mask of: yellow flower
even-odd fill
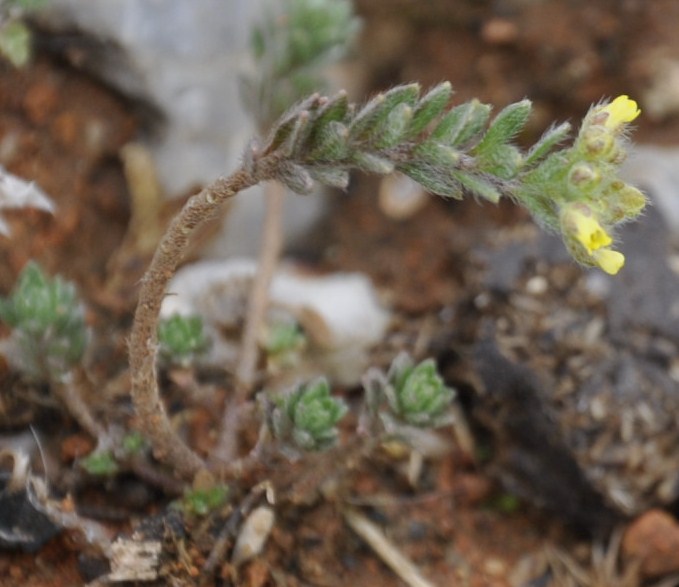
[[[592,254],[592,252],[612,244],[612,239],[606,231],[599,223],[596,219],[576,209],[572,209],[568,211],[567,221],[571,227],[572,236],[586,249],[588,254]]]
[[[623,254],[617,251],[612,250],[608,248],[602,248],[592,252],[592,258],[594,261],[602,270],[611,275],[615,275],[624,266],[625,258]]]
[[[612,130],[616,130],[624,124],[631,122],[637,118],[641,112],[638,107],[637,102],[631,99],[626,95],[620,95],[607,105],[600,110],[608,115],[604,123],[605,127]]]

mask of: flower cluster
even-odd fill
[[[452,89],[447,81],[422,94],[419,84],[398,86],[375,96],[362,107],[350,104],[344,92],[330,98],[314,95],[296,105],[279,120],[263,145],[256,145],[245,156],[246,170],[265,179],[276,179],[297,193],[311,193],[315,181],[346,190],[352,168],[383,175],[396,171],[404,173],[432,193],[451,198],[459,198],[471,194],[493,202],[508,196],[528,209],[538,222],[561,234],[572,256],[583,265],[596,266],[611,274],[617,273],[624,263],[624,256],[611,248],[615,225],[638,216],[647,201],[640,191],[618,179],[618,170],[628,151],[627,129],[640,113],[636,102],[623,95],[610,102],[594,105],[587,114],[577,135],[570,144],[562,145],[569,137],[571,126],[566,123],[551,128],[525,153],[512,141],[524,128],[531,111],[531,103],[527,100],[508,105],[491,119],[491,107],[475,100],[450,108]]]
[[[588,266],[596,266],[613,276],[624,266],[625,256],[611,247],[614,241],[613,230],[616,225],[639,216],[646,203],[646,197],[637,189],[618,179],[618,168],[626,156],[628,146],[626,134],[629,124],[641,114],[636,102],[623,94],[611,102],[593,106],[583,121],[580,131],[572,145],[553,154],[526,176],[526,182],[518,191],[517,198],[529,208],[536,218],[559,232],[572,256],[579,262]]]

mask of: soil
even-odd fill
[[[585,585],[577,567],[605,575],[596,586],[641,585],[648,577],[619,578],[619,567],[634,567],[608,540],[613,528],[657,504],[650,498],[628,517],[612,510],[601,487],[592,487],[578,477],[587,466],[585,457],[568,463],[555,491],[547,484],[528,490],[507,478],[509,448],[526,449],[481,398],[487,385],[482,364],[474,360],[488,317],[509,323],[495,341],[514,366],[505,373],[519,386],[530,387],[532,379],[516,375],[515,366],[556,375],[551,347],[527,344],[547,335],[543,320],[525,321],[511,296],[533,276],[544,276],[559,286],[541,304],[548,315],[566,306],[588,323],[605,313],[601,303],[576,295],[583,270],[557,257],[551,269],[533,253],[518,252],[510,260],[497,252],[534,239],[537,231],[525,214],[509,204],[492,205],[431,199],[408,219],[390,219],[378,203],[379,181],[359,176],[347,194],[339,196],[322,226],[290,250],[316,271],[359,270],[371,277],[395,314],[394,325],[374,355],[375,365],[385,367],[400,348],[437,359],[450,384],[457,387],[472,445],[462,424],[445,433],[453,448],[442,458],[427,460],[416,483],[409,482],[403,456],[384,450],[354,461],[337,453],[331,467],[279,462],[242,480],[233,497],[236,508],[258,481],[268,480],[279,492],[275,526],[261,555],[238,569],[223,561],[206,584],[260,587],[269,585],[386,586],[404,584],[345,523],[341,509],[350,505],[371,519],[433,584],[471,586]],[[50,274],[59,273],[75,281],[86,302],[96,343],[90,361],[101,415],[112,409],[130,420],[125,351],[137,279],[149,255],[129,258],[124,272],[110,260],[123,248],[130,215],[129,189],[119,151],[142,131],[146,122],[130,101],[52,53],[39,52],[29,67],[18,71],[0,62],[0,163],[13,173],[36,181],[59,208],[54,216],[32,211],[8,212],[13,237],[0,243],[0,291],[7,294],[27,260],[36,258]],[[529,134],[537,134],[554,119],[577,118],[603,96],[643,94],[663,58],[679,54],[674,24],[679,23],[679,7],[674,0],[577,2],[427,2],[359,0],[371,51],[365,51],[365,76],[371,89],[417,79],[425,85],[450,78],[462,101],[474,96],[499,106],[528,95],[535,100],[536,112]],[[55,498],[123,535],[157,516],[175,559],[163,562],[164,576],[149,585],[195,585],[216,536],[233,511],[216,515],[209,529],[194,521],[176,530],[167,506],[176,496],[132,472],[103,482],[77,472],[77,459],[94,448],[90,438],[50,399],[46,387],[21,380],[7,365],[1,366],[0,427],[5,436],[32,429],[44,447],[44,463],[35,469],[48,479]],[[105,561],[76,531],[66,530],[51,537],[0,550],[0,586],[63,587],[84,584],[106,571]],[[223,376],[198,373],[196,379],[216,385],[218,398],[191,406],[191,433],[194,446],[209,446],[217,422],[214,407],[223,402],[229,383]],[[659,106],[639,123],[638,139],[655,144],[674,144],[679,130],[678,114]],[[548,459],[563,459],[539,443],[530,455],[551,474],[555,469]],[[182,406],[181,375],[169,373],[164,381],[176,407]],[[612,569],[590,554],[593,545],[611,551]],[[542,420],[556,406],[540,404],[532,416]],[[354,403],[359,390],[337,389]],[[521,266],[509,276],[501,270],[513,261]],[[9,515],[1,494],[0,512]]]

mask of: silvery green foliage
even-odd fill
[[[624,255],[612,248],[615,226],[639,216],[647,202],[643,193],[619,178],[619,167],[628,154],[628,128],[640,113],[637,103],[625,95],[592,106],[571,144],[562,145],[571,130],[567,123],[550,128],[527,152],[512,143],[526,124],[532,107],[528,99],[509,105],[491,119],[491,107],[475,100],[450,108],[451,86],[446,81],[422,95],[419,84],[402,85],[377,95],[361,107],[349,103],[344,92],[329,98],[316,94],[304,99],[279,119],[263,146],[253,145],[244,157],[245,170],[258,178],[278,180],[300,194],[313,192],[314,181],[345,189],[348,185],[350,169],[385,175],[399,170],[435,194],[456,199],[470,194],[496,203],[504,196],[527,208],[540,224],[560,234],[574,259],[586,266],[597,266],[609,274],[616,274],[624,264]],[[588,237],[600,234],[603,238],[593,241]]]
[[[393,362],[387,375],[388,383],[384,390],[385,397],[391,412],[408,424],[425,427],[436,427],[449,423],[450,419],[447,413],[451,403],[455,396],[455,392],[446,386],[438,371],[434,359],[427,359],[416,365],[407,354],[400,354]]]
[[[450,409],[456,391],[446,386],[433,360],[428,359],[416,365],[408,354],[402,352],[394,360],[387,374],[377,369],[372,369],[364,376],[364,386],[366,394],[366,413],[364,417],[364,425],[374,433],[378,433],[377,426],[380,421],[386,434],[395,434],[409,437],[408,428],[436,428],[450,424],[453,420]]]
[[[256,67],[254,73],[243,80],[244,103],[253,110],[254,118],[260,126],[266,127],[304,96],[324,88],[325,82],[321,67],[342,57],[358,26],[350,0],[284,0],[275,4],[270,3],[260,24],[253,29],[251,45]]]
[[[419,84],[402,85],[377,95],[361,108],[350,104],[344,91],[329,98],[316,94],[302,101],[280,118],[263,147],[254,149],[248,158],[254,166],[262,156],[274,155],[281,160],[275,177],[297,193],[309,193],[313,188],[314,181],[341,188],[347,188],[351,168],[372,173],[383,174],[399,171],[409,176],[431,192],[446,197],[461,198],[466,191],[494,202],[506,193],[525,163],[525,156],[511,142],[524,126],[530,113],[531,105],[528,99],[509,105],[490,121],[490,107],[475,100],[450,109],[449,104],[452,94],[451,84],[444,82],[422,95]],[[531,156],[534,163],[538,163],[543,154],[539,150]]]
[[[348,408],[343,400],[332,397],[328,381],[324,378],[319,378],[306,384],[301,384],[286,394],[273,398],[274,407],[271,416],[271,427],[276,438],[285,443],[289,443],[296,448],[309,451],[316,451],[329,448],[337,441],[338,435],[336,425],[347,412]]]
[[[40,209],[52,213],[54,210],[54,205],[47,195],[33,182],[28,182],[14,175],[9,173],[0,165],[0,210],[5,209],[23,208],[28,207]],[[0,216],[0,234],[9,236],[9,227]]]
[[[166,362],[184,367],[188,367],[209,348],[210,342],[203,329],[203,322],[200,316],[186,316],[176,314],[162,320],[159,325],[158,331],[159,351],[161,356]]]
[[[14,290],[10,296],[0,300],[0,319],[13,328],[13,338],[17,343],[20,353],[20,367],[32,376],[58,377],[64,374],[82,359],[88,338],[83,306],[79,299],[74,285],[58,276],[49,279],[35,262],[29,262],[20,275]]]

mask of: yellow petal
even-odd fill
[[[641,112],[638,107],[637,102],[631,99],[626,95],[621,95],[616,98],[601,110],[609,115],[604,123],[606,128],[614,130],[627,123],[631,122],[637,118]]]
[[[574,224],[575,228],[574,236],[587,250],[590,254],[595,251],[611,244],[612,240],[610,236],[600,224],[597,220],[590,216],[574,211],[571,218]]]
[[[611,275],[615,275],[624,266],[625,258],[622,253],[606,248],[596,250],[592,254],[592,258],[602,270]]]

